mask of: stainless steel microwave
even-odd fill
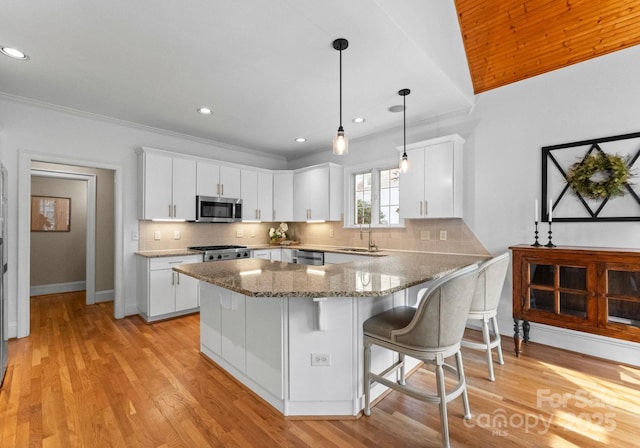
[[[204,196],[196,196],[196,222],[237,222],[242,220],[242,199]]]

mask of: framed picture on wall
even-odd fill
[[[31,196],[31,232],[70,232],[70,226],[71,198],[42,196]]]

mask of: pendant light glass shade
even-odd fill
[[[348,151],[348,140],[345,135],[342,123],[342,51],[348,48],[348,41],[342,37],[333,41],[333,48],[339,51],[340,55],[339,76],[339,93],[340,115],[340,122],[336,136],[334,137],[332,146],[333,150],[333,154],[340,155],[345,155]]]
[[[348,151],[348,139],[345,137],[343,128],[340,126],[336,135],[333,140],[333,153],[337,155],[345,155]]]
[[[408,156],[406,152],[406,96],[410,94],[410,89],[402,89],[397,93],[403,97],[403,136],[404,144],[403,148],[404,150],[401,159],[400,164],[400,168],[401,172],[406,173],[409,167]]]

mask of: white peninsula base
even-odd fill
[[[420,285],[382,297],[332,297],[324,299],[301,297],[250,297],[200,280],[201,352],[286,416],[357,416],[363,408],[363,371],[362,325],[365,320],[394,306],[411,305],[409,297],[415,297]],[[380,371],[391,365],[393,353],[375,346],[372,356],[372,367]],[[372,399],[377,397],[387,389],[377,383],[372,390]]]

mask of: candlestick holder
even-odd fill
[[[539,236],[538,226],[538,222],[537,220],[533,223],[535,223],[535,240],[533,244],[530,245],[534,247],[538,247],[542,246],[541,243],[540,244],[538,240]]]
[[[552,242],[552,223],[550,220],[548,223],[549,227],[548,234],[548,243],[544,246],[547,247],[556,247]]]

